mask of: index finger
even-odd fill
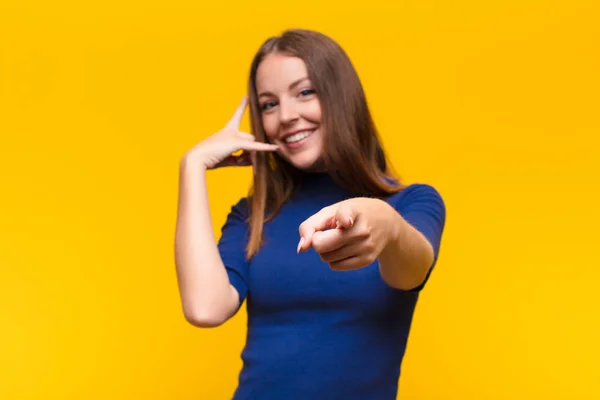
[[[248,102],[247,97],[245,94],[240,104],[238,106],[234,114],[228,123],[227,126],[234,129],[238,130],[244,113]]]

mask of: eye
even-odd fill
[[[266,101],[268,102],[264,102],[260,107],[261,111],[266,111],[275,106],[275,102],[271,101]]]
[[[300,92],[300,94],[303,96],[307,96],[311,94],[314,94],[315,92],[315,90],[311,89],[305,89]]]

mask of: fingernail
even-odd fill
[[[299,242],[297,249],[297,254],[299,254],[301,248],[304,242],[304,238],[302,237]]]
[[[350,227],[354,226],[353,225],[353,221],[352,217],[349,217]]]

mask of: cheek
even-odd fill
[[[269,114],[267,115],[263,115],[262,118],[263,130],[264,128],[265,133],[269,139],[273,139],[277,136],[278,126],[277,119],[273,114]]]
[[[307,116],[309,118],[314,122],[320,122],[322,118],[321,108],[320,105],[319,101],[313,101],[315,102],[311,102],[310,108],[308,113]]]

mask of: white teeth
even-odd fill
[[[311,135],[314,131],[315,130],[305,130],[307,131],[302,131],[290,136],[285,139],[285,143],[292,143],[297,142]]]

